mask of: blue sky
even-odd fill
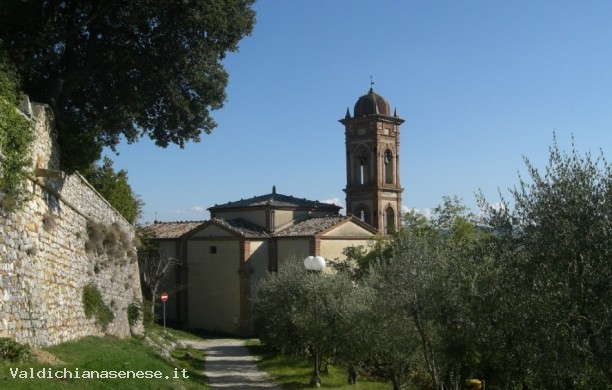
[[[143,222],[209,219],[208,206],[269,193],[275,184],[279,193],[315,200],[345,202],[343,189],[346,183],[344,129],[338,121],[370,87],[370,74],[374,80],[374,91],[385,97],[403,119],[400,156],[404,206],[426,212],[441,203],[443,195],[458,195],[469,208],[477,209],[474,194],[480,189],[492,203],[499,200],[498,192],[518,184],[518,173],[525,175],[524,155],[537,167],[544,168],[555,131],[561,148],[570,151],[573,134],[578,151],[610,154],[612,142],[612,2],[470,0],[461,1],[369,0],[260,0],[256,3],[257,21],[254,32],[240,43],[240,52],[229,54],[224,63],[230,76],[225,107],[212,113],[219,126],[211,135],[203,135],[201,143],[189,143],[183,150],[173,146],[161,150],[146,138],[133,145],[119,145],[119,156],[111,155],[117,169],[126,169],[134,191],[145,201]]]

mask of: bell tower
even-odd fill
[[[392,117],[387,99],[375,93],[371,87],[369,92],[358,99],[354,107],[354,116],[351,117],[348,107],[345,117],[338,121],[345,126],[347,184],[345,189],[347,214],[354,215],[378,230],[379,234],[385,235],[394,232],[401,224],[402,189],[400,185],[399,163],[400,125],[405,121],[398,117],[396,110]]]

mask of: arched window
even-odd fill
[[[385,213],[385,234],[390,234],[394,232],[395,232],[395,214],[393,209],[390,205],[386,210]]]
[[[363,154],[359,154],[359,156],[357,159],[357,182],[359,185],[363,185],[367,184],[368,180],[368,158],[367,156],[364,152]]]
[[[353,214],[363,222],[370,224],[371,224],[370,211],[369,213],[368,207],[362,204],[358,206]]]
[[[383,160],[384,164],[384,168],[383,172],[384,176],[384,183],[387,184],[393,184],[394,182],[394,161],[391,151],[387,150],[385,152]]]

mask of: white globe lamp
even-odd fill
[[[304,263],[306,270],[310,271],[321,272],[325,267],[325,260],[323,257],[319,256],[309,256],[305,258]]]

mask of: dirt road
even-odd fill
[[[274,383],[272,379],[264,372],[258,369],[255,358],[249,354],[248,350],[244,345],[244,341],[236,339],[213,339],[204,341],[184,340],[184,343],[198,349],[206,350],[205,375],[209,378],[209,382],[212,389],[266,389],[281,390],[280,386]]]

